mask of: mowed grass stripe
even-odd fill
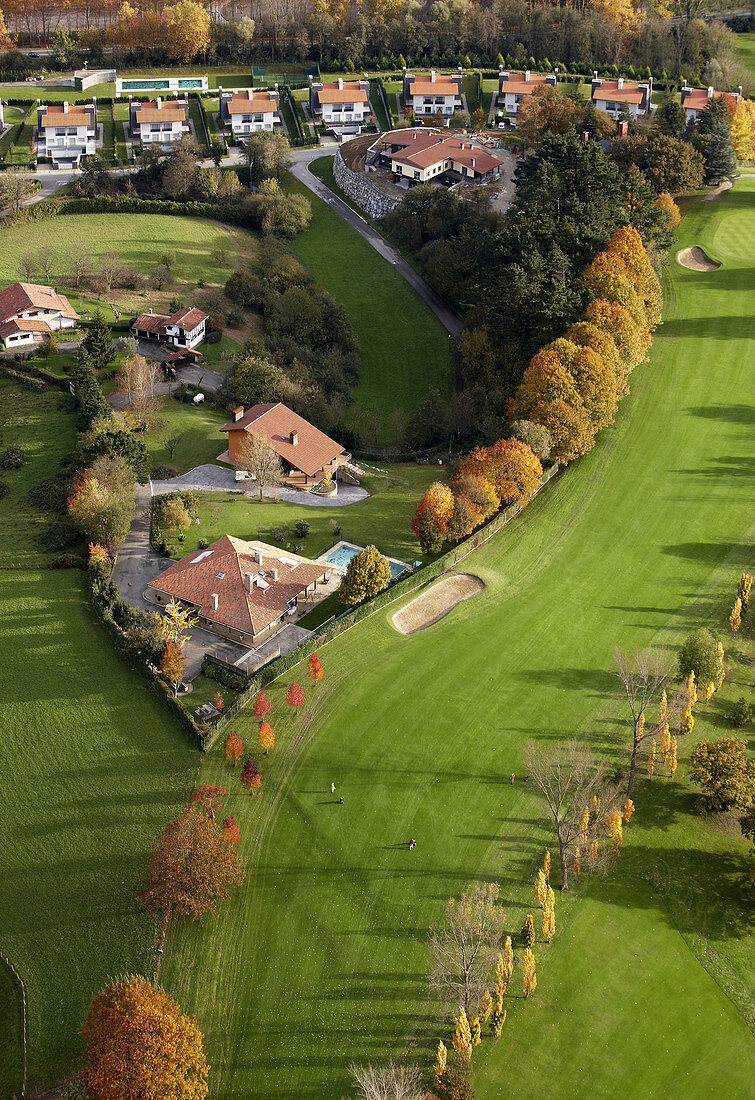
[[[154,837],[187,796],[196,758],[187,736],[145,684],[117,655],[107,634],[95,623],[79,571],[0,570],[0,690],[3,700],[3,796],[0,800],[0,827],[4,840],[0,862],[0,900],[1,946],[26,982],[29,1014],[29,1084],[36,1087],[74,1071],[79,1063],[79,1028],[90,999],[112,975],[134,971],[149,974],[153,959],[154,927],[134,901]],[[6,1017],[3,994],[0,1022],[4,1031]]]
[[[531,786],[507,783],[510,772],[520,773],[527,738],[558,739],[579,733],[612,759],[624,737],[609,664],[614,644],[677,643],[692,623],[724,619],[752,527],[749,420],[753,389],[747,364],[754,192],[749,182],[723,200],[699,205],[684,221],[678,246],[701,243],[725,260],[721,281],[668,264],[667,319],[616,420],[594,451],[547,488],[522,517],[464,563],[488,588],[425,633],[399,638],[382,612],[323,649],[326,677],[346,670],[348,678],[319,733],[290,775],[276,824],[264,833],[263,858],[219,919],[201,928],[174,925],[162,977],[207,1031],[214,1090],[224,1097],[340,1097],[349,1089],[347,1063],[402,1053],[416,1038],[428,1062],[439,1031],[425,999],[425,932],[448,898],[478,874],[498,879],[514,932],[532,903],[530,881],[546,839]],[[639,1095],[709,1095],[715,1067],[725,1063],[729,1096],[752,1097],[753,1041],[743,1018],[747,1003],[729,997],[737,978],[746,989],[755,953],[732,868],[745,852],[741,838],[718,833],[691,818],[684,758],[675,783],[642,790],[617,872],[586,887],[590,899],[557,897],[558,935],[548,951],[538,946],[542,987],[527,1006],[513,1001],[503,1040],[477,1053],[477,1095],[576,1096],[590,1079],[591,1095],[613,1094],[637,1080]],[[257,844],[263,803],[284,779],[281,762],[297,721],[286,713],[283,683],[269,689],[279,743],[263,767],[263,791],[257,800],[241,794],[217,751],[205,763],[203,779],[229,783],[228,808],[241,824],[245,852]],[[698,717],[695,733],[717,732],[723,720],[719,700]],[[702,965],[703,946],[732,979],[719,985]],[[744,671],[732,665],[722,694],[740,693]],[[243,715],[236,724],[255,752],[252,716]],[[660,865],[669,868],[663,889],[646,880]],[[594,1087],[586,1069],[600,1059]]]
[[[433,387],[446,399],[451,396],[456,380],[448,335],[435,316],[408,285],[378,253],[322,201],[300,183],[290,180],[290,190],[305,196],[312,206],[312,220],[309,230],[291,241],[293,251],[310,272],[345,308],[360,350],[362,365],[359,385],[354,389],[355,409],[365,411],[366,420],[377,419],[380,443],[395,435],[394,415],[398,409],[408,416]]]

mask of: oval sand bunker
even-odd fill
[[[422,630],[438,621],[460,603],[481,593],[486,586],[478,577],[467,574],[456,574],[439,581],[430,588],[394,614],[392,621],[397,630],[404,634],[409,634]]]
[[[680,251],[677,255],[677,261],[686,268],[694,271],[703,272],[709,272],[718,270],[721,265],[707,257],[702,248],[695,246]]]

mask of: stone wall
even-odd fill
[[[389,212],[400,205],[399,200],[388,196],[375,186],[366,174],[354,172],[344,162],[339,148],[335,154],[333,170],[335,180],[344,193],[364,211],[369,218],[377,218]]]

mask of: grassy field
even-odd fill
[[[293,251],[312,274],[345,308],[359,347],[362,361],[360,382],[354,391],[356,410],[365,410],[377,433],[376,442],[384,441],[390,436],[394,411],[401,408],[408,414],[435,387],[445,399],[453,392],[455,372],[447,334],[430,310],[396,272],[366,242],[323,202],[297,182],[291,181],[291,189],[305,196],[312,205],[312,219],[309,229],[292,242]]]
[[[221,434],[219,429],[228,419],[216,410],[204,405],[195,406],[191,403],[180,402],[171,397],[161,399],[154,425],[141,437],[149,452],[152,464],[167,463],[176,467],[181,474],[198,465],[215,461],[217,457],[227,446],[227,437]],[[182,432],[182,437],[171,459],[164,445],[164,437],[174,431]]]
[[[270,534],[270,525],[293,527],[298,520],[305,519],[310,525],[310,532],[302,542],[301,554],[315,557],[341,539],[363,545],[374,544],[385,554],[409,562],[415,561],[421,552],[410,525],[416,502],[431,482],[445,473],[429,466],[398,465],[386,468],[384,473],[372,472],[363,483],[373,495],[360,502],[343,507],[336,506],[308,507],[285,501],[260,500],[227,492],[203,492],[198,514],[201,523],[188,529],[179,557],[197,548],[199,539],[214,540],[226,532],[243,539],[256,539],[279,544]],[[342,531],[339,536],[334,535],[331,521],[335,521]]]
[[[326,678],[306,696],[327,693],[320,717],[294,719],[283,701],[287,681],[306,674],[300,667],[269,689],[277,745],[269,758],[257,756],[264,780],[260,797],[243,796],[217,750],[206,759],[201,778],[231,787],[227,808],[239,822],[250,878],[212,926],[173,925],[161,978],[187,1009],[196,1012],[207,1038],[214,1094],[251,1100],[337,1099],[349,1090],[347,1064],[413,1050],[427,1066],[438,1037],[450,1040],[425,998],[425,932],[448,898],[480,875],[499,880],[512,932],[533,903],[530,884],[546,839],[532,786],[508,783],[509,772],[521,773],[525,741],[582,735],[611,760],[620,755],[627,734],[610,669],[613,646],[655,643],[674,648],[693,624],[716,625],[729,649],[723,698],[698,708],[695,737],[681,743],[677,780],[640,783],[620,862],[607,879],[589,880],[556,901],[558,933],[550,948],[537,944],[539,989],[527,1004],[513,987],[502,1042],[486,1041],[475,1055],[477,1099],[582,1095],[588,1065],[591,1096],[708,1097],[716,1095],[752,1100],[755,957],[751,903],[742,888],[747,849],[734,825],[693,817],[687,758],[697,737],[726,731],[724,701],[742,694],[753,673],[725,629],[736,577],[752,563],[752,382],[747,352],[753,331],[752,268],[755,239],[755,181],[749,179],[720,200],[698,204],[683,221],[679,245],[699,244],[725,264],[717,273],[700,274],[669,264],[665,320],[613,427],[604,431],[596,449],[546,488],[524,515],[464,563],[488,588],[423,634],[398,636],[386,609],[321,650]],[[248,742],[253,735],[252,716],[243,714],[236,725]]]
[[[737,53],[740,63],[746,67],[751,77],[755,82],[755,32],[750,33],[738,34],[736,38]]]
[[[173,252],[177,260],[172,270],[176,285],[166,293],[175,293],[181,284],[196,284],[199,280],[225,282],[233,269],[237,252],[233,234],[215,222],[154,214],[87,214],[83,215],[58,215],[53,222],[44,222],[46,228],[54,229],[52,244],[60,256],[63,276],[67,265],[66,254],[83,241],[94,257],[110,252],[118,254],[124,263],[147,273],[157,264],[162,252]],[[36,251],[40,246],[41,222],[10,227],[3,230],[3,245],[0,251],[0,284],[12,283],[19,278],[20,259],[26,251]],[[225,249],[228,258],[225,266],[220,267],[211,261],[214,249]],[[148,290],[143,296],[145,308],[153,302]]]

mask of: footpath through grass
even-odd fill
[[[360,414],[367,429],[365,443],[385,442],[395,433],[392,418],[395,410],[402,409],[407,416],[421,402],[431,388],[436,388],[444,399],[452,396],[455,380],[455,371],[447,334],[429,308],[375,250],[323,202],[297,181],[291,180],[289,189],[305,196],[312,205],[312,219],[309,229],[292,242],[292,250],[311,273],[345,308],[360,349],[362,363],[360,381],[354,392],[355,404],[348,414],[358,423]],[[377,432],[374,441],[368,434]]]
[[[161,978],[206,1032],[214,1094],[251,1100],[335,1099],[349,1092],[348,1064],[411,1052],[429,1067],[438,1037],[450,1038],[449,1022],[438,1023],[426,999],[425,936],[449,898],[479,876],[500,881],[510,931],[517,932],[533,902],[530,884],[547,839],[532,784],[508,783],[510,772],[521,773],[525,742],[583,736],[610,759],[620,758],[628,734],[610,670],[612,648],[655,642],[675,648],[691,625],[714,623],[729,650],[724,699],[737,698],[751,674],[725,628],[736,577],[752,564],[752,376],[748,353],[753,332],[752,258],[755,253],[755,181],[746,181],[720,200],[698,204],[683,222],[678,246],[699,244],[725,264],[716,274],[691,273],[669,261],[665,313],[648,363],[638,368],[614,426],[603,432],[596,449],[548,486],[521,518],[464,563],[488,588],[422,634],[398,636],[388,608],[321,649],[326,678],[314,689],[301,665],[268,690],[278,739],[269,759],[255,753],[253,717],[242,713],[237,724],[261,769],[264,784],[257,798],[242,793],[218,749],[206,759],[201,778],[230,787],[227,808],[240,824],[249,878],[214,923],[173,925]],[[671,1096],[752,1099],[755,1043],[752,1034],[755,955],[751,904],[741,889],[748,849],[735,828],[728,831],[692,816],[687,758],[698,737],[726,730],[722,699],[698,710],[694,737],[681,744],[677,780],[638,785],[636,809],[616,871],[556,899],[557,935],[549,949],[537,942],[538,990],[525,1004],[513,983],[502,1041],[486,1040],[474,1057],[477,1099],[581,1095],[589,1072],[591,1096]],[[292,718],[284,701],[286,685],[303,678],[309,700],[331,689],[320,719]]]

